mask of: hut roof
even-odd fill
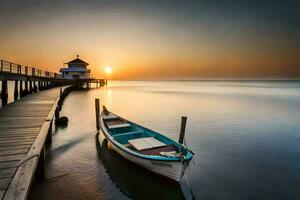
[[[82,60],[77,57],[77,58],[73,60],[68,62],[67,64],[79,64],[88,65],[90,64]]]

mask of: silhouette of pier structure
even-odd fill
[[[81,84],[81,85],[85,84],[89,87],[91,83],[95,83],[97,87],[98,86],[102,86],[107,84],[107,80],[103,79],[87,78],[89,79],[66,79],[59,77],[57,73],[55,73],[39,69],[39,68],[25,66],[25,65],[16,64],[5,60],[0,60],[0,70],[1,92],[0,96],[2,101],[2,106],[5,106],[8,102],[8,81],[14,81],[14,100],[18,100],[18,99],[33,93],[54,87],[67,85],[74,84]]]

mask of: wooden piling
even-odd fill
[[[99,118],[100,114],[100,102],[99,98],[96,98],[95,101],[95,107],[96,121],[96,127],[99,132],[100,129],[100,122]]]
[[[35,81],[32,81],[32,93],[35,93]]]
[[[60,98],[62,98],[62,92],[63,94],[62,88],[60,88]]]
[[[25,85],[24,94],[23,96],[25,96],[29,94],[28,85],[28,81],[25,81]]]
[[[19,95],[18,86],[18,80],[15,80],[14,91],[14,99],[15,101],[18,100]]]
[[[32,81],[29,81],[29,93],[33,94],[31,93],[33,93],[33,88]]]
[[[186,127],[187,118],[186,116],[182,116],[181,119],[181,123],[180,134],[179,141],[177,141],[181,144],[183,144],[184,139],[185,135],[185,131]]]
[[[51,119],[50,124],[47,136],[46,140],[46,144],[48,145],[52,143],[52,134],[53,120],[52,121]]]
[[[33,85],[34,91],[35,94],[38,90],[38,88],[36,84],[36,81],[33,81]]]
[[[38,81],[38,91],[41,91],[41,81]]]
[[[2,82],[2,88],[1,92],[2,106],[3,106],[7,105],[8,99],[8,93],[7,84],[7,80],[3,81]]]
[[[59,114],[59,107],[57,107],[55,111],[55,118],[56,120],[59,119],[60,115]]]
[[[20,80],[19,90],[20,98],[23,97],[24,94],[22,93],[24,93],[23,88],[23,82],[24,81]]]
[[[42,182],[45,178],[45,169],[44,171],[45,167],[45,146],[43,146],[39,155],[39,158],[37,166],[35,173],[35,181],[38,182]]]

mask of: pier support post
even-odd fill
[[[39,159],[35,175],[37,177],[35,178],[37,182],[40,182],[44,180],[45,176],[44,170],[45,160],[45,148],[44,146],[39,155]]]
[[[29,93],[31,93],[32,95],[33,91],[32,81],[29,81]]]
[[[31,81],[31,93],[35,93],[34,87],[35,85],[35,81]]]
[[[97,97],[95,100],[95,106],[96,120],[96,126],[98,132],[100,129],[100,122],[99,118],[100,114],[100,101]]]
[[[35,94],[37,92],[37,88],[36,81],[33,81],[33,88]]]
[[[23,86],[23,82],[24,81],[20,80],[19,90],[20,98],[24,96]]]
[[[63,92],[62,88],[60,88],[60,98],[62,98]]]
[[[46,144],[48,145],[52,143],[52,134],[53,120],[51,120],[50,126],[48,132],[46,140]]]
[[[35,88],[35,92],[38,92],[38,81],[36,81]]]
[[[19,95],[18,88],[18,80],[15,80],[14,91],[14,99],[15,101],[18,100]]]
[[[55,118],[56,120],[59,119],[60,115],[59,114],[59,108],[57,107],[55,111]]]
[[[41,81],[38,81],[38,91],[41,91]]]
[[[186,126],[187,118],[186,116],[182,116],[181,119],[181,125],[180,134],[179,141],[177,141],[181,144],[183,144],[184,139],[185,135],[185,130]]]
[[[25,81],[25,85],[24,94],[23,96],[25,96],[29,94],[28,85],[28,81]]]
[[[8,95],[7,84],[7,80],[3,81],[2,82],[2,88],[1,92],[2,106],[3,106],[7,105],[8,99]]]

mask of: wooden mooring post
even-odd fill
[[[184,139],[185,135],[185,131],[186,127],[187,118],[186,116],[182,116],[181,119],[181,125],[180,132],[179,143],[182,144],[183,144]]]
[[[96,98],[95,101],[95,106],[96,120],[96,126],[98,132],[100,129],[100,122],[99,118],[100,114],[100,102],[99,98]]]

